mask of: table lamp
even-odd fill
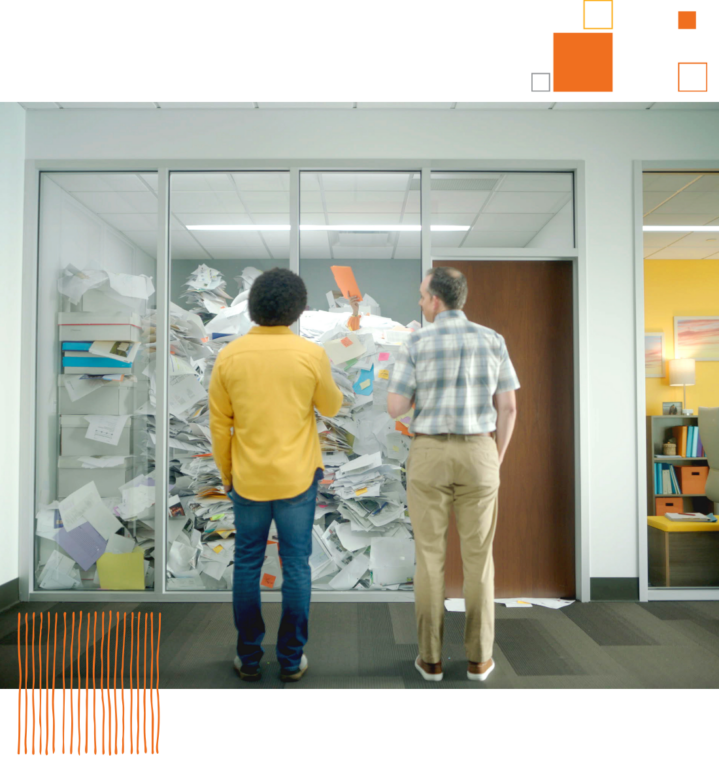
[[[684,400],[683,415],[692,415],[693,411],[687,410],[686,405],[686,386],[690,386],[695,385],[695,359],[674,359],[668,361],[669,365],[669,382],[670,386],[684,386]]]

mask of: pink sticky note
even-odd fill
[[[341,343],[346,347],[350,346],[354,342],[347,337],[343,337],[345,338],[341,339]]]
[[[387,352],[380,352],[379,355],[379,360],[380,362],[389,360],[390,354]]]

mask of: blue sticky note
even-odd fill
[[[362,395],[371,395],[373,391],[374,373],[374,365],[368,370],[360,370],[360,374],[353,386],[355,393]]]

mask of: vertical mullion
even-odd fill
[[[298,167],[294,167],[289,170],[290,178],[290,247],[289,269],[296,274],[300,275],[300,232],[299,228],[300,224],[300,171]],[[291,326],[293,332],[299,334],[299,320]]]
[[[421,231],[421,273],[420,280],[424,278],[425,273],[432,267],[431,238],[431,168],[423,167],[420,172],[420,191]],[[425,320],[422,314],[422,324],[424,325]]]
[[[156,340],[156,364],[155,371],[156,393],[155,426],[156,435],[155,454],[155,560],[154,593],[163,596],[166,592],[165,580],[167,499],[168,495],[168,429],[169,421],[167,409],[169,353],[169,272],[170,265],[169,222],[169,169],[161,166],[158,170],[158,218],[157,273]]]

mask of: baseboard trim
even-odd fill
[[[19,603],[19,578],[16,578],[0,586],[0,611],[4,611]]]
[[[639,600],[639,581],[638,577],[618,578],[602,578],[590,578],[590,592],[592,601],[633,601],[635,602]]]

